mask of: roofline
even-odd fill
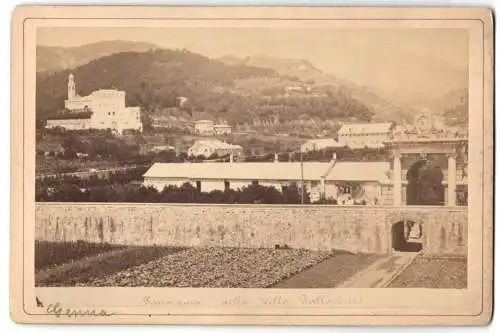
[[[219,177],[215,178],[211,177],[167,177],[151,176],[147,176],[145,173],[143,176],[144,178],[148,177],[155,178],[168,178],[178,180],[194,181],[197,180],[227,180],[250,181],[255,180],[264,181],[300,181],[303,179],[299,177],[295,178],[227,178]],[[304,177],[304,181],[319,181],[323,178],[328,181],[342,181],[363,182],[372,182],[383,183],[383,180],[377,179],[358,179],[354,180],[346,179],[328,179],[328,177],[323,177],[318,178],[310,178]]]

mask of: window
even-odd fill
[[[201,191],[201,181],[196,181],[196,187],[198,191]]]
[[[282,187],[282,192],[285,192],[287,190],[288,186],[286,185],[282,185],[281,189]]]
[[[255,185],[259,185],[259,184],[258,180],[253,180],[252,183],[252,185],[257,186]]]
[[[347,184],[343,184],[339,186],[339,193],[342,194],[350,194],[351,192],[351,186]]]
[[[224,187],[225,191],[229,191],[230,189],[230,182],[226,180],[224,182]]]
[[[111,115],[110,111],[109,113],[108,111],[108,116]]]

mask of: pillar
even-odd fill
[[[401,197],[402,190],[401,173],[401,154],[397,153],[394,154],[393,173],[393,205],[396,206],[401,206],[402,202]]]
[[[456,206],[456,154],[457,153],[453,152],[448,154],[448,168],[447,191],[447,205],[450,206]]]
[[[320,196],[321,200],[325,200],[326,198],[326,190],[325,177],[321,177],[320,182]]]
[[[406,196],[407,192],[407,185],[404,185],[403,183],[402,187],[401,198],[402,196],[401,204],[403,205],[407,205],[407,200]],[[403,172],[402,175],[404,174]]]

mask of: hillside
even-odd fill
[[[468,91],[465,89],[458,89],[452,91],[444,96],[434,101],[433,111],[442,116],[447,126],[466,128],[468,127]]]
[[[125,52],[99,58],[72,70],[77,82],[77,92],[81,95],[86,95],[95,90],[113,87],[127,92],[127,104],[131,106],[141,106],[145,112],[153,113],[176,105],[178,96],[188,97],[188,102],[183,109],[187,117],[192,117],[193,113],[205,112],[216,118],[225,119],[234,124],[250,123],[267,119],[279,119],[280,124],[301,120],[304,125],[311,121],[319,126],[323,120],[350,120],[370,121],[373,114],[363,102],[351,97],[348,91],[327,86],[313,92],[286,93],[283,86],[305,84],[299,79],[281,75],[273,69],[256,67],[242,64],[229,65],[188,51],[164,50],[154,50],[142,53]],[[48,75],[37,75],[37,118],[46,118],[64,107],[68,70],[64,70]],[[249,88],[253,84],[254,89]]]
[[[98,58],[121,52],[144,52],[149,50],[158,48],[155,44],[144,42],[117,41],[105,41],[82,45],[83,46],[65,48],[59,47],[37,46],[37,72],[41,72],[48,71],[53,72],[76,67],[87,63]]]
[[[242,65],[272,69],[281,75],[292,78],[299,78],[301,81],[313,83],[317,85],[326,85],[335,86],[336,82],[330,77],[322,71],[306,60],[300,59],[283,59],[264,56],[255,56],[242,58],[238,58],[233,56],[227,56],[219,59],[221,61],[227,64],[234,65]]]
[[[408,106],[403,106],[383,98],[379,94],[375,93],[375,89],[360,86],[354,83],[349,81],[324,72],[305,59],[285,59],[262,56],[256,56],[241,58],[230,56],[226,56],[219,59],[224,63],[229,64],[250,65],[274,70],[281,75],[289,78],[311,83],[317,86],[330,87],[341,91],[355,99],[361,101],[370,108],[374,115],[373,121],[393,121],[397,122],[408,121],[414,116],[415,110]]]

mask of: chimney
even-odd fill
[[[275,151],[274,163],[275,161],[275,163],[279,162],[278,155]]]

